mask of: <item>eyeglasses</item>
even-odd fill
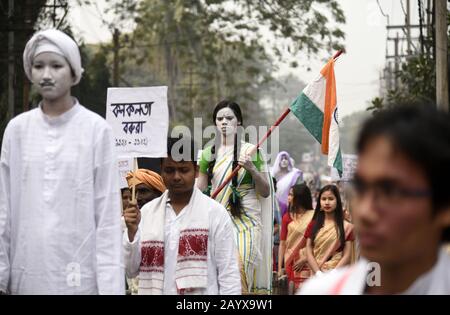
[[[352,182],[352,186],[357,198],[362,198],[371,190],[373,189],[374,197],[380,207],[385,207],[398,205],[403,202],[409,199],[417,199],[429,197],[431,196],[431,192],[429,189],[425,189],[405,187],[400,185],[394,181],[390,180],[382,180],[369,183],[355,176],[354,180]]]

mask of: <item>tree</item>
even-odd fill
[[[8,49],[9,37],[10,32],[14,33],[13,60],[15,70],[14,83],[14,105],[13,114],[14,116],[28,109],[28,100],[26,96],[28,93],[30,85],[23,71],[22,55],[25,44],[33,32],[33,29],[40,13],[44,10],[45,0],[27,1],[29,0],[15,0],[11,17],[10,14],[9,0],[0,0],[0,41],[1,45],[0,50],[0,147],[3,136],[3,133],[10,117],[8,117],[8,87],[9,83],[8,68],[10,57]]]
[[[434,47],[434,37],[430,40],[425,41],[427,48],[425,53],[411,56],[402,63],[400,71],[394,74],[400,81],[400,85],[398,89],[387,90],[385,97],[377,97],[372,100],[372,105],[367,110],[376,113],[386,108],[400,104],[427,103],[436,104],[436,63],[434,54],[430,53],[431,48]],[[450,76],[450,54],[448,56],[448,72]],[[450,29],[448,35],[448,46],[450,51]],[[448,13],[448,19],[450,22],[450,13]],[[450,92],[450,83],[449,90]]]
[[[72,88],[72,94],[77,97],[81,104],[105,118],[106,112],[106,108],[105,110],[107,95],[107,89],[111,86],[110,79],[110,72],[107,66],[107,51],[105,47],[90,47],[83,44],[80,48],[82,59],[82,64],[84,65],[85,71],[82,79],[78,85]]]
[[[176,123],[185,123],[192,118],[192,114],[210,112],[212,105],[222,98],[233,98],[243,104],[252,104],[243,108],[247,117],[261,117],[258,98],[255,93],[259,86],[270,80],[274,67],[274,58],[282,59],[295,58],[298,53],[316,54],[323,51],[340,48],[339,42],[345,35],[336,25],[346,22],[343,13],[336,1],[232,1],[204,1],[196,0],[182,1],[142,0],[135,12],[137,26],[131,37],[134,44],[135,53],[125,53],[131,58],[138,54],[137,60],[147,59],[152,69],[152,75],[160,82],[169,85],[169,102],[172,121]],[[297,62],[291,62],[292,66],[297,66]]]
[[[396,75],[401,83],[398,89],[388,90],[386,95],[384,98],[376,97],[371,101],[372,105],[367,109],[375,113],[386,108],[402,103],[413,103],[422,102],[435,103],[436,91],[435,93],[436,82],[435,61],[429,55],[417,55],[410,58],[401,65],[401,69]]]

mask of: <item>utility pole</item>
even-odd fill
[[[420,29],[420,42],[421,54],[423,57],[424,53],[424,44],[423,29],[422,31],[423,25],[422,8],[422,1],[420,0],[418,2],[418,10]]]
[[[438,108],[444,111],[448,112],[449,110],[448,77],[447,44],[447,0],[436,0],[435,5],[436,36],[435,44],[436,58],[436,100]]]
[[[426,13],[426,28],[427,32],[426,36],[427,40],[426,41],[426,45],[427,55],[431,55],[433,52],[433,17],[432,4],[432,0],[427,0]]]
[[[387,76],[386,74],[387,91],[393,90],[392,89],[392,64],[390,60],[388,63]]]
[[[52,20],[53,24],[53,28],[55,28],[56,24],[56,9],[57,7],[56,0],[54,0],[53,7]]]
[[[8,22],[9,26],[8,41],[8,121],[14,117],[15,101],[15,73],[14,38],[14,30],[12,26],[13,25],[14,7],[14,0],[8,0]]]
[[[189,100],[191,109],[193,114],[195,113],[193,101],[193,81],[192,74],[193,74],[192,70],[192,66],[191,65],[189,72]]]
[[[427,34],[427,37],[430,37],[431,35],[431,22],[432,18],[431,17],[432,13],[431,6],[431,0],[427,0],[426,15]]]
[[[113,46],[114,44],[113,51],[114,55],[113,66],[113,86],[118,88],[119,84],[119,56],[120,44],[119,39],[120,35],[119,31],[116,27],[114,30],[113,37]]]
[[[67,0],[66,1],[58,0],[53,0],[53,4],[45,5],[44,4],[44,8],[49,8],[53,26],[53,28],[59,29],[59,27],[62,23],[68,13],[68,5]],[[57,25],[57,9],[64,9],[65,11],[58,24]]]
[[[399,70],[400,59],[399,54],[399,35],[397,31],[396,38],[394,39],[395,49],[394,70],[395,86],[395,90],[398,90],[399,86],[398,74]]]
[[[412,54],[412,50],[411,48],[412,44],[411,39],[411,35],[410,16],[410,0],[407,0],[406,5],[407,6],[406,11],[405,22],[406,26],[407,44],[407,54],[410,55]]]
[[[31,4],[31,0],[29,0],[25,2],[24,10],[24,14],[25,36],[28,37],[33,31],[32,18],[34,6],[32,5]],[[25,112],[29,110],[30,108],[30,104],[29,100],[31,84],[27,77],[25,76],[22,82],[23,82],[23,92],[22,111]]]

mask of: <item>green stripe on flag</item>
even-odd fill
[[[342,177],[343,169],[342,161],[342,157],[340,147],[338,151],[338,152],[333,164],[333,167],[337,169],[340,177]]]
[[[290,108],[293,113],[300,121],[305,127],[314,137],[320,144],[322,140],[322,131],[324,116],[323,112],[302,92],[301,95],[291,104]]]

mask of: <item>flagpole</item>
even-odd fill
[[[268,131],[265,135],[259,142],[255,148],[250,152],[250,156],[254,154],[271,134],[275,128],[279,126],[279,125],[287,116],[290,112],[291,111],[289,107],[280,115],[280,116],[277,120]],[[215,190],[211,196],[211,198],[215,199],[220,192],[232,179],[238,172],[241,168],[241,165],[238,165],[232,172],[219,187]],[[343,50],[339,50],[333,57],[334,61],[335,60],[344,52]]]
[[[344,50],[340,50],[337,52],[336,53],[333,57],[334,60],[336,60],[341,54],[345,52]]]

